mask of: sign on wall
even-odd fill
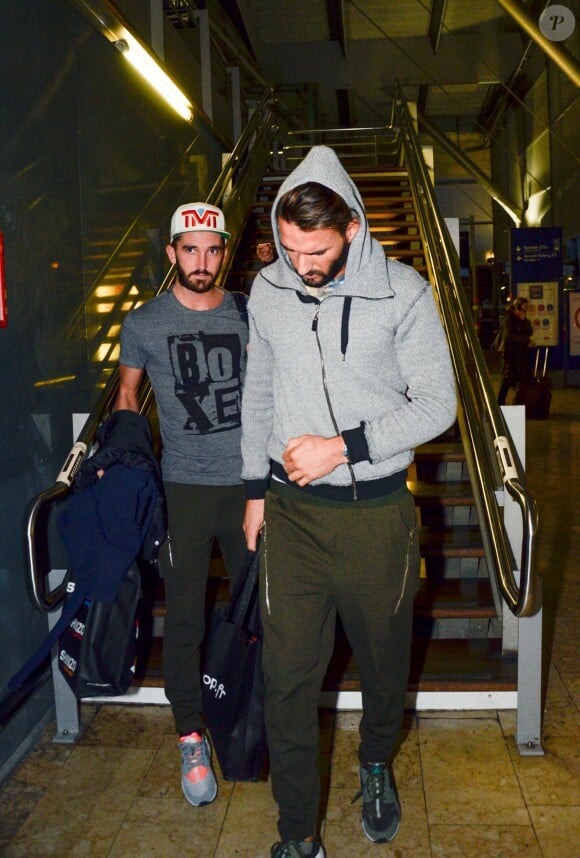
[[[540,346],[557,346],[559,342],[559,291],[563,268],[561,228],[552,227],[530,227],[511,230],[511,274],[512,290],[515,295],[528,297],[528,317],[533,327],[533,339]]]
[[[521,283],[517,284],[517,295],[528,298],[528,312],[527,316],[532,325],[533,332],[532,337],[536,346],[556,346],[558,342],[559,323],[558,308],[558,293],[559,283],[555,282],[543,282]]]

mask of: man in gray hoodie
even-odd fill
[[[399,830],[400,808],[391,768],[392,753],[401,727],[409,666],[413,602],[420,575],[414,503],[405,483],[414,448],[442,433],[455,420],[455,386],[446,340],[429,284],[409,267],[385,258],[381,245],[371,237],[360,194],[332,149],[317,145],[282,184],[272,209],[272,228],[279,258],[256,275],[249,302],[250,340],[246,383],[242,406],[242,452],[247,501],[244,526],[249,549],[253,549],[261,530],[261,590],[267,725],[273,793],[279,807],[280,842],[272,846],[272,858],[322,858],[325,854],[317,834],[320,789],[317,752],[319,739],[318,698],[333,648],[336,613],[340,617],[359,668],[363,702],[359,750],[363,829],[370,841],[389,842]]]

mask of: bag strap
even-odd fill
[[[232,291],[231,293],[236,305],[239,314],[241,319],[247,327],[248,325],[247,300],[247,297],[244,293],[237,291]]]
[[[75,616],[83,602],[87,593],[87,587],[82,588],[78,585],[72,595],[65,600],[61,616],[37,648],[17,672],[9,680],[8,687],[13,691],[18,690],[29,677],[49,655],[52,647]]]
[[[249,557],[249,561],[244,572],[239,576],[231,596],[227,614],[228,621],[242,627],[247,627],[254,622],[257,605],[258,589],[259,558],[260,550],[259,539],[256,550]]]

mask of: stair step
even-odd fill
[[[411,665],[408,686],[409,691],[500,691],[515,690],[517,686],[517,661],[515,657],[502,655],[500,639],[469,639],[456,640],[444,639],[430,640],[426,639],[413,642],[411,657]],[[347,643],[343,651],[337,635],[337,645],[324,684],[324,691],[360,691],[358,670]]]
[[[385,245],[390,243],[395,244],[410,244],[424,256],[421,238],[417,230],[403,230],[391,229],[385,225],[379,226],[371,226],[369,231],[374,239]]]
[[[423,254],[423,242],[417,225],[414,225],[414,221],[410,221],[398,227],[391,224],[401,223],[399,222],[383,220],[380,224],[376,223],[371,225],[369,230],[374,238],[380,240],[381,235],[386,239],[393,238],[399,241],[415,241]]]
[[[489,580],[485,578],[463,578],[459,579],[445,579],[438,581],[433,581],[429,579],[422,579],[415,602],[414,613],[415,618],[450,619],[494,618],[497,616],[494,605],[492,589]]]
[[[387,257],[395,259],[408,259],[410,258],[420,260],[424,260],[424,254],[422,250],[417,248],[403,248],[392,246],[387,242],[380,242],[383,246]]]
[[[404,181],[408,182],[408,170],[404,167],[395,167],[381,168],[371,167],[367,168],[361,167],[355,167],[348,170],[350,176],[358,184],[363,184],[368,180],[372,180],[373,185],[378,182],[399,182]],[[288,171],[278,172],[271,171],[265,174],[262,181],[262,186],[271,182],[276,183],[280,183],[284,181],[293,167],[289,167]]]
[[[462,443],[458,441],[435,441],[423,445],[416,450],[414,458],[416,463],[429,461],[446,462],[465,462],[465,455]]]
[[[502,655],[500,639],[443,639],[433,640],[421,639],[413,642],[408,687],[409,691],[498,691],[515,690],[517,686],[517,657]],[[360,680],[358,670],[348,644],[339,631],[335,648],[323,685],[323,691],[360,691]],[[137,668],[137,677],[133,684],[149,687],[163,687],[162,658],[162,639],[152,639],[148,654],[147,671],[145,675]]]
[[[357,185],[364,185],[370,181],[374,184],[378,181],[382,184],[386,182],[401,183],[409,183],[409,177],[407,167],[393,167],[356,167],[349,169],[349,173]]]
[[[389,196],[381,195],[382,196],[371,197],[365,196],[364,199],[365,210],[370,214],[377,210],[391,213],[391,217],[396,218],[407,212],[416,217],[414,205],[412,197],[396,195]]]
[[[410,188],[399,189],[386,189],[381,187],[376,190],[362,191],[365,208],[370,217],[382,214],[376,210],[381,208],[385,217],[395,218],[396,214],[393,210],[394,205],[398,209],[402,208],[414,212],[414,203]],[[278,190],[278,187],[272,189],[272,194],[266,193],[261,189],[252,208],[254,214],[269,215]]]
[[[471,506],[475,503],[472,491],[471,486],[468,482],[446,483],[438,483],[434,484],[416,480],[407,481],[408,490],[414,495],[416,504],[420,506],[437,504],[443,506]]]
[[[409,685],[411,689],[430,691],[456,691],[473,690],[498,691],[517,690],[517,657],[502,655],[501,639],[488,639],[456,640],[442,639],[423,643],[425,647],[413,646]]]
[[[484,557],[485,553],[481,538],[480,528],[476,525],[463,525],[440,527],[424,525],[418,528],[421,552],[422,557]]]
[[[390,226],[395,225],[403,227],[411,225],[418,226],[418,221],[414,210],[409,207],[410,198],[390,197],[384,199],[387,201],[400,201],[406,204],[405,208],[409,210],[407,214],[402,218],[396,216],[402,213],[399,211],[392,211],[392,205],[380,207],[381,199],[370,200],[373,211],[367,211],[367,219],[374,222],[379,219],[385,220]],[[254,220],[256,224],[261,224],[265,222],[270,226],[271,222],[271,209],[273,204],[273,200],[261,200],[253,205],[250,217]]]

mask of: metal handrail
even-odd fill
[[[387,160],[392,161],[399,148],[397,129],[387,125],[378,125],[352,128],[321,128],[293,130],[288,132],[287,141],[284,145],[284,157],[286,162],[302,159],[315,139],[317,144],[325,144],[332,147],[340,147],[341,151],[340,156],[343,162],[355,159],[364,159],[366,163],[377,165]]]
[[[272,91],[266,90],[247,125],[208,194],[206,202],[222,207],[231,233],[226,260],[220,273],[219,284],[226,281],[252,200],[265,171],[270,156],[269,139],[276,101]],[[63,601],[66,590],[66,579],[58,586],[48,591],[46,577],[38,567],[38,522],[41,515],[49,506],[65,498],[84,459],[93,446],[97,429],[104,418],[112,411],[119,390],[119,372],[118,366],[112,374],[67,456],[54,484],[33,498],[27,506],[24,522],[24,537],[30,599],[41,612],[53,611]],[[145,378],[139,393],[139,413],[147,413],[153,404],[153,395],[149,382]],[[156,293],[159,294],[169,288],[174,278],[174,267],[171,267]]]
[[[530,616],[538,611],[538,591],[535,561],[538,524],[537,503],[524,486],[524,472],[493,390],[461,280],[458,258],[438,206],[431,181],[422,155],[414,125],[401,86],[397,83],[394,88],[393,110],[394,122],[398,126],[425,247],[429,271],[443,317],[459,389],[458,417],[483,537],[500,592],[510,610],[518,617]],[[519,507],[522,515],[523,537],[519,570],[514,569],[514,560],[501,517],[496,494],[502,485]]]

